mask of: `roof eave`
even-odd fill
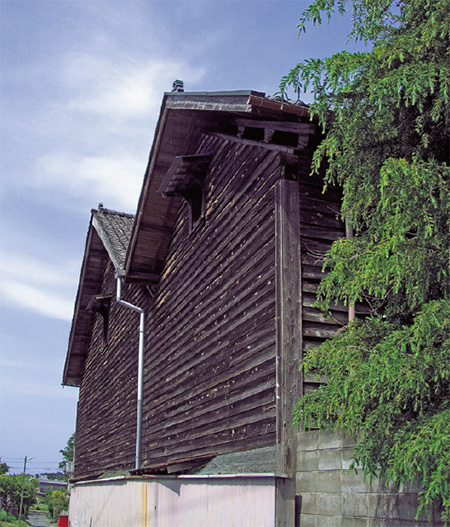
[[[81,305],[85,281],[88,274],[90,249],[93,243],[93,238],[96,232],[93,226],[93,216],[91,213],[91,217],[87,235],[83,260],[80,272],[80,276],[74,309],[74,314],[69,339],[68,349],[63,372],[62,386],[80,386],[84,370],[83,365],[77,367],[73,366],[75,361],[83,362],[83,357],[75,352],[75,348],[77,347],[79,338],[78,333],[78,326],[80,314],[82,311]]]
[[[166,92],[163,97],[159,116],[145,174],[125,263],[126,277],[128,281],[154,281],[161,263],[160,255],[164,256],[162,247],[167,247],[169,233],[174,227],[173,214],[180,202],[174,197],[164,197],[157,192],[165,176],[176,156],[193,154],[192,145],[202,126],[208,126],[208,119],[222,114],[225,123],[230,115],[230,122],[234,116],[247,115],[260,119],[267,114],[271,119],[283,115],[287,120],[310,119],[309,109],[303,105],[296,105],[273,99],[266,98],[264,93],[251,90],[238,91],[194,92]],[[147,243],[145,252],[142,248],[144,237]],[[146,230],[146,236],[139,234]]]
[[[110,259],[116,270],[123,268],[123,263],[116,252],[100,217],[101,213],[123,218],[126,216],[131,223],[132,216],[114,211],[110,211],[99,206],[98,210],[92,210],[86,241],[77,294],[76,298],[67,354],[63,374],[62,384],[66,386],[80,386],[84,372],[84,368],[90,337],[90,330],[94,314],[88,307],[93,295],[97,295],[101,287],[105,262]],[[123,243],[126,244],[127,236],[123,232]]]
[[[152,161],[154,158],[154,154],[161,139],[161,130],[164,123],[166,112],[166,107],[167,93],[165,93],[163,97],[159,116],[151,149],[149,155],[147,166],[144,176],[144,183],[141,190],[136,211],[135,219],[125,260],[125,277],[129,274],[132,257],[137,241],[137,235],[139,231],[142,220],[143,212],[143,204],[148,193],[148,188],[150,183],[148,175],[151,169]]]

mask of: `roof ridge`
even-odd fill
[[[102,203],[100,203],[97,209],[91,209],[91,213],[101,213],[108,214],[125,217],[130,218],[134,218],[136,214],[126,213],[121,211],[117,211],[112,209],[104,208]]]

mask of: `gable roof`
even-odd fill
[[[98,210],[92,210],[81,271],[72,324],[63,376],[63,385],[74,386],[80,386],[84,370],[91,331],[94,318],[94,310],[88,308],[94,297],[99,294],[103,278],[104,268],[109,258],[113,264],[116,270],[123,269],[125,258],[135,216],[106,209],[99,205]]]
[[[179,196],[164,192],[169,186],[167,180],[162,184],[172,165],[174,173],[181,169],[189,156],[194,154],[202,136],[206,133],[218,133],[242,137],[242,131],[247,127],[262,130],[267,147],[274,146],[267,143],[265,134],[271,137],[276,131],[284,133],[295,132],[298,137],[297,147],[302,148],[307,145],[309,136],[315,133],[316,125],[311,123],[309,109],[305,106],[283,102],[268,98],[260,92],[246,90],[223,92],[172,92],[164,94],[158,121],[135,217],[131,215],[105,209],[101,206],[92,212],[85,249],[63,377],[63,385],[80,386],[84,371],[94,316],[94,308],[108,299],[97,297],[101,289],[104,268],[109,257],[116,270],[125,270],[125,279],[131,281],[158,282],[167,254],[181,200]],[[182,155],[180,163],[173,162]]]
[[[255,123],[281,122],[297,124],[302,123],[300,132],[306,139],[316,127],[310,121],[309,108],[266,98],[264,92],[246,91],[214,92],[177,92],[165,93],[139,201],[125,265],[127,280],[138,281],[158,281],[168,250],[180,202],[180,197],[167,198],[159,191],[164,179],[176,157],[194,155],[200,138],[205,133],[231,133],[236,135],[238,127],[248,125],[250,119]]]
[[[118,212],[103,208],[100,203],[98,210],[92,210],[92,222],[108,253],[110,258],[114,265],[115,269],[123,269],[124,267],[126,254],[130,239],[134,220],[134,215]]]

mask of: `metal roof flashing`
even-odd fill
[[[223,112],[223,113],[232,112],[258,115],[260,113],[268,115],[284,115],[289,119],[305,118],[309,120],[317,121],[317,116],[311,116],[307,105],[300,101],[294,103],[289,101],[284,101],[278,98],[268,97],[262,92],[251,90],[235,90],[237,91],[197,92],[165,92],[163,99],[163,106],[164,110],[197,110]]]
[[[240,96],[247,96],[245,97],[254,96],[265,97],[265,93],[253,90],[232,90],[228,91],[194,91],[172,92],[165,92],[163,96],[186,97],[190,97],[194,96],[201,97],[220,97],[227,96],[225,97]]]
[[[244,91],[231,91],[227,92],[223,91],[213,92],[166,92],[164,95],[165,108],[170,110],[179,109],[228,112],[241,112],[248,113],[252,111],[252,105],[249,101],[253,98],[264,99],[265,93],[248,90]]]

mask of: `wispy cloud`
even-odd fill
[[[65,61],[63,72],[64,83],[75,92],[68,102],[66,111],[74,111],[107,118],[111,124],[123,121],[145,120],[150,117],[155,118],[160,105],[161,95],[163,91],[170,91],[173,80],[179,76],[187,76],[194,82],[199,82],[204,75],[204,70],[194,68],[185,63],[173,60],[167,60],[151,59],[140,62],[130,57],[124,57],[120,63],[116,58],[84,54],[76,56],[68,56]]]
[[[176,61],[149,60],[141,62],[125,58],[120,62],[108,57],[84,54],[66,57],[60,80],[65,87],[66,99],[54,103],[50,113],[54,116],[53,130],[59,129],[62,135],[53,142],[47,142],[42,152],[36,159],[31,184],[42,191],[48,190],[61,196],[76,197],[86,202],[86,206],[93,206],[100,201],[111,207],[133,212],[136,206],[149,151],[163,92],[170,90],[174,79],[185,75],[194,80],[200,80],[205,73],[203,69],[198,69]]]
[[[72,288],[72,277],[74,273],[74,263],[68,263],[64,265],[50,265],[35,259],[30,259],[26,255],[10,254],[3,253],[0,259],[0,292],[3,302],[9,302],[17,306],[51,318],[69,321],[72,317],[73,311],[73,302],[70,298],[69,292]],[[21,262],[19,267],[16,262]]]
[[[14,360],[0,357],[0,369],[12,368],[17,369],[23,369],[28,367],[27,363],[26,363],[22,361]]]
[[[78,156],[69,151],[55,151],[43,155],[37,162],[37,174],[34,183],[41,189],[49,188],[64,195],[60,198],[67,203],[63,196],[70,196],[72,201],[77,197],[89,202],[87,206],[95,206],[97,202],[104,202],[107,207],[118,208],[126,212],[131,212],[135,210],[145,168],[142,163],[127,152],[119,153],[115,152],[110,155],[92,155]],[[87,218],[88,209],[83,211]]]
[[[72,318],[73,308],[73,303],[67,300],[67,298],[54,292],[42,290],[35,286],[10,280],[2,280],[0,282],[0,292],[6,299],[23,308],[29,309],[33,311],[49,317],[68,321]]]
[[[60,386],[46,383],[27,380],[27,383],[18,383],[9,377],[5,376],[0,376],[0,383],[2,390],[10,395],[12,394],[30,396],[42,398],[42,397],[63,398],[77,399],[78,395],[78,390],[70,389],[64,389]]]
[[[28,280],[32,277],[32,279],[37,280],[44,285],[49,285],[71,286],[71,281],[70,275],[79,267],[79,262],[71,262],[52,264],[40,260],[34,257],[30,257],[24,254],[20,254],[16,252],[2,251],[0,258],[0,276],[7,276],[12,279],[18,280],[24,277]]]
[[[61,320],[71,320],[73,311],[73,303],[69,301],[64,297],[56,293],[44,291],[35,286],[25,284],[11,280],[0,280],[0,290],[4,297],[19,306],[52,318],[57,318]]]

